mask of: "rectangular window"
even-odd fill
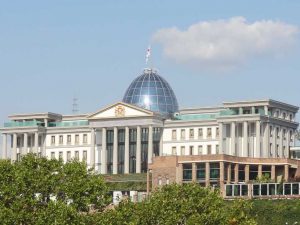
[[[71,159],[71,151],[67,151],[67,161],[69,162]]]
[[[181,129],[181,140],[184,140],[185,138],[185,129]]]
[[[272,157],[272,150],[273,146],[272,148],[272,143],[270,143],[269,154],[270,157]]]
[[[189,137],[190,139],[194,139],[194,129],[190,129],[189,132]]]
[[[172,155],[177,155],[176,148],[176,146],[173,146],[172,149]]]
[[[211,180],[215,180],[219,179],[220,175],[220,170],[219,163],[210,163],[210,178]]]
[[[279,128],[277,126],[276,130],[276,134],[277,138],[281,137],[279,135]]]
[[[198,131],[198,137],[199,139],[203,139],[203,128],[199,128]]]
[[[86,145],[87,141],[87,134],[83,134],[83,143],[85,143]]]
[[[216,145],[216,154],[219,154],[219,145]]]
[[[63,143],[63,135],[60,135],[59,138],[59,144],[62,145]]]
[[[205,163],[198,163],[196,164],[197,168],[196,176],[197,180],[201,180],[204,181],[205,179],[205,172],[206,168],[205,167]]]
[[[79,151],[75,151],[75,159],[78,160],[79,160]]]
[[[71,135],[67,135],[67,144],[71,144]]]
[[[204,146],[200,145],[198,147],[198,155],[202,155],[203,153],[203,147]]]
[[[210,155],[211,153],[211,145],[207,145],[207,154]]]
[[[79,135],[77,135],[79,134],[75,135],[75,144],[79,144]]]
[[[51,145],[55,145],[55,136],[51,136]]]
[[[279,157],[279,145],[277,143],[276,148],[276,157]]]
[[[286,140],[286,129],[283,129],[283,140]]]
[[[212,136],[212,129],[211,128],[207,128],[207,138],[211,138]]]
[[[273,129],[272,128],[274,127],[270,126],[270,137],[273,137]]]
[[[219,127],[217,127],[216,130],[216,138],[219,138]]]
[[[87,161],[87,151],[83,151],[83,161]]]
[[[194,151],[194,146],[190,146],[189,151],[189,155],[193,155]]]
[[[55,159],[55,152],[51,152],[51,159]]]
[[[63,160],[63,152],[59,152],[59,159],[62,160]]]
[[[181,155],[185,155],[185,146],[181,146]]]
[[[190,163],[188,164],[183,164],[183,181],[191,181],[192,179],[192,164]]]
[[[175,128],[173,131],[172,129],[172,140],[176,140],[177,138],[177,133]]]

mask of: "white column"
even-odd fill
[[[7,157],[7,134],[2,134],[2,159],[6,159]]]
[[[264,106],[264,112],[267,117],[268,115],[268,106]]]
[[[283,154],[283,129],[284,128],[280,127],[279,132],[279,157],[282,158]]]
[[[116,127],[114,127],[114,135],[113,150],[113,174],[117,174],[118,172],[118,128]]]
[[[22,155],[26,155],[28,150],[28,134],[26,133],[24,133],[24,137],[23,142],[24,140],[23,146]]]
[[[101,174],[106,174],[107,172],[107,157],[106,140],[106,128],[102,128],[102,143],[101,160]]]
[[[260,157],[260,137],[261,136],[260,132],[261,134],[260,129],[260,121],[256,121],[256,144],[255,153],[254,157]]]
[[[262,157],[268,158],[269,156],[269,145],[270,147],[269,140],[269,133],[270,135],[269,124],[267,123],[265,123],[265,126],[263,140],[263,151],[262,155],[263,153]]]
[[[225,153],[225,149],[223,141],[223,124],[221,121],[219,124],[219,150],[220,154],[224,154]]]
[[[48,127],[48,119],[45,118],[44,121],[44,122],[45,125],[43,126]]]
[[[291,139],[290,135],[290,131],[288,128],[286,131],[286,148],[285,146],[286,150],[284,154],[285,157],[288,158],[289,158],[290,148],[290,137]]]
[[[93,167],[95,167],[95,130],[96,129],[92,128],[91,133],[91,144],[90,159],[90,165],[91,169]]]
[[[152,125],[149,126],[148,139],[148,164],[151,163],[152,163],[153,151],[153,129]]]
[[[47,136],[45,132],[43,135],[43,147],[42,156],[45,157],[47,156],[46,151],[46,138]]]
[[[127,174],[129,173],[129,127],[125,127],[125,147],[124,162],[124,173]]]
[[[141,127],[139,126],[137,126],[137,136],[136,151],[136,173],[141,173]]]
[[[236,125],[235,122],[231,122],[231,152],[230,150],[231,155],[236,155],[235,144],[236,143],[235,136],[235,132],[236,134],[235,129]]]
[[[277,158],[276,150],[277,146],[277,140],[276,127],[275,125],[271,126],[273,127],[273,133],[272,131],[273,135],[273,139],[272,137],[273,141],[272,146],[273,147],[272,152],[273,157],[276,158]]]
[[[35,136],[33,137],[35,137],[34,141],[35,141],[34,153],[37,154],[38,154],[38,135],[39,137],[38,132],[35,132]]]
[[[13,135],[13,141],[12,139],[13,143],[11,154],[11,159],[12,161],[16,161],[17,151],[17,135],[15,132]]]
[[[243,124],[243,147],[242,156],[244,157],[248,157],[248,121],[244,121]]]

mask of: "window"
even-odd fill
[[[286,119],[286,113],[284,111],[283,115],[283,119]]]
[[[176,151],[176,146],[173,146],[172,149],[172,155],[176,155],[177,154]]]
[[[51,159],[55,159],[55,152],[51,152]]]
[[[207,138],[211,138],[212,136],[212,130],[213,129],[209,128],[207,130]]]
[[[83,151],[83,161],[86,161],[87,159],[87,151]]]
[[[202,155],[203,153],[203,147],[204,146],[200,145],[198,147],[198,155]]]
[[[71,135],[67,135],[67,143],[70,144],[71,144]]]
[[[181,146],[181,155],[185,155],[185,146]]]
[[[219,154],[219,145],[216,145],[216,154]]]
[[[277,127],[276,130],[276,134],[277,138],[281,137],[279,135],[279,127]]]
[[[75,151],[75,159],[78,160],[79,160],[79,151]]]
[[[172,129],[172,140],[176,140],[177,138],[177,133],[175,128],[173,131]]]
[[[276,157],[279,157],[279,145],[277,143],[276,148]]]
[[[203,139],[203,128],[199,128],[198,131],[198,137],[199,139]]]
[[[63,144],[63,135],[60,135],[59,138],[59,144]]]
[[[219,179],[220,175],[220,170],[219,163],[210,163],[210,179],[213,180]]]
[[[75,144],[79,144],[79,135],[77,135],[79,134],[75,135]]]
[[[63,152],[59,152],[59,159],[62,160],[63,160]]]
[[[293,115],[291,114],[289,114],[289,120],[292,121],[293,119]]]
[[[211,145],[207,145],[207,154],[210,155],[211,153]]]
[[[85,143],[86,145],[87,141],[87,134],[83,134],[83,143]]]
[[[205,180],[205,172],[206,168],[205,167],[205,163],[198,163],[196,164],[197,168],[196,175],[197,180],[203,180],[201,181]]]
[[[272,143],[270,143],[269,154],[270,157],[272,157],[272,150],[273,146],[272,148]]]
[[[219,138],[219,127],[217,127],[216,130],[216,138]]]
[[[51,136],[51,145],[55,145],[55,136]]]
[[[181,129],[181,139],[184,140],[185,138],[185,129]]]
[[[194,139],[194,129],[190,129],[189,132],[189,137],[190,139]]]
[[[69,162],[71,159],[71,151],[67,151],[67,161]]]
[[[193,155],[194,150],[194,146],[190,146],[189,151],[189,155]]]
[[[192,164],[190,163],[188,164],[183,164],[183,181],[191,181],[192,179]]]
[[[283,129],[283,140],[286,140],[286,129]]]
[[[273,137],[273,132],[272,128],[274,127],[270,126],[270,137]]]

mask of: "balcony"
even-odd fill
[[[13,121],[9,122],[6,122],[4,123],[4,127],[8,128],[15,127],[25,127],[40,126],[44,126],[44,123],[43,123],[39,121]]]

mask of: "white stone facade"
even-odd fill
[[[92,114],[75,115],[67,116],[51,113],[29,114],[22,114],[9,116],[10,122],[4,124],[1,130],[3,138],[2,158],[10,158],[14,161],[19,160],[21,156],[31,152],[50,158],[61,158],[65,162],[75,158],[81,161],[86,161],[89,167],[94,167],[98,173],[137,173],[146,172],[148,164],[152,162],[152,157],[160,155],[198,155],[223,154],[242,157],[261,158],[290,158],[290,146],[295,146],[295,134],[298,124],[295,120],[295,115],[298,111],[298,107],[272,100],[262,100],[260,101],[226,102],[220,107],[210,107],[190,109],[182,109],[170,119],[166,119],[159,114],[128,104],[120,102]]]

